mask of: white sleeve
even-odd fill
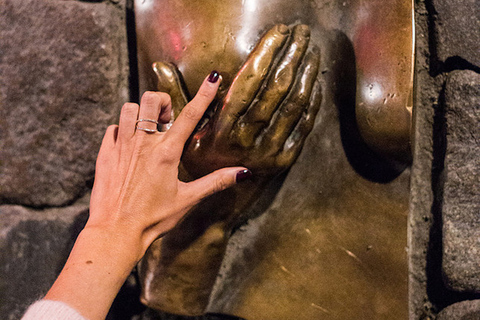
[[[40,300],[31,305],[28,309],[24,315],[21,320],[88,320],[81,316],[77,311],[66,304],[62,302],[49,300]]]

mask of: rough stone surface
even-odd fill
[[[49,0],[0,0],[0,203],[19,204],[37,207],[63,205],[71,202],[83,194],[93,176],[96,155],[106,126],[115,122],[121,105],[128,99],[128,60],[126,36],[124,0],[115,4],[111,1],[93,2]]]
[[[15,205],[6,205],[0,206],[0,312],[2,319],[9,320],[19,319],[28,305],[43,296],[54,281],[63,266],[77,236],[84,224],[88,214],[88,199],[84,198],[72,206],[65,208],[59,208],[43,210],[34,210]]]
[[[409,319],[433,319],[435,311],[429,299],[428,292],[428,287],[433,280],[431,275],[427,275],[427,261],[430,254],[428,249],[430,241],[435,238],[431,231],[438,216],[432,212],[435,195],[432,188],[432,163],[434,150],[432,134],[434,126],[435,103],[441,89],[440,79],[431,78],[429,71],[429,43],[428,14],[423,1],[419,1],[415,6],[416,57],[415,72],[417,80],[415,88],[416,96],[414,118],[413,162],[411,172],[410,188],[409,233],[408,253],[409,257]]]
[[[439,313],[436,319],[439,320],[480,320],[480,300],[469,300],[456,303],[446,308]]]
[[[440,25],[444,20],[442,6],[457,6],[456,10],[466,10],[471,2],[460,2],[456,0],[440,0],[426,1],[415,1],[416,63],[416,94],[414,118],[414,151],[410,189],[409,240],[409,319],[435,319],[439,311],[455,302],[470,299],[478,299],[479,294],[465,291],[465,286],[459,291],[450,290],[445,283],[444,258],[449,259],[450,276],[456,280],[463,279],[456,285],[465,285],[466,277],[478,272],[478,259],[476,265],[472,263],[477,258],[465,256],[473,253],[476,247],[468,247],[476,241],[473,237],[479,225],[471,222],[479,215],[478,208],[475,217],[473,208],[479,200],[477,179],[476,196],[472,184],[475,178],[474,172],[467,174],[468,170],[478,169],[478,151],[469,153],[460,142],[472,149],[472,142],[478,149],[478,74],[470,71],[454,71],[449,74],[442,72],[450,69],[438,69],[438,54],[444,60],[455,54],[464,59],[469,55],[479,59],[478,50],[469,48],[478,48],[478,43],[469,44],[470,39],[478,38],[478,30],[469,25]],[[447,52],[446,42],[441,33],[443,28],[451,34],[460,35],[461,47],[454,47],[456,51]],[[467,19],[476,13],[471,9],[463,18],[457,13],[455,19]],[[463,204],[463,208],[457,207],[458,216],[453,210],[451,204]],[[454,110],[446,104],[454,105],[459,110]],[[464,272],[457,279],[456,271]],[[443,225],[447,218],[452,224]],[[468,64],[462,64],[462,68],[469,68]],[[452,63],[449,68],[459,67]],[[477,279],[469,278],[475,283]],[[470,184],[470,188],[463,184]],[[464,198],[457,199],[457,195]]]
[[[480,30],[480,12],[477,0],[433,0],[434,7],[437,13],[436,18],[437,43],[438,57],[440,60],[444,61],[450,57],[458,56],[477,66],[480,66],[480,33],[477,31]]]
[[[456,71],[449,74],[447,79],[445,91],[446,125],[447,130],[445,166],[444,200],[443,207],[443,244],[444,248],[443,261],[443,269],[448,287],[454,290],[480,292],[480,156],[480,75],[470,71]]]

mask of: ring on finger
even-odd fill
[[[136,122],[137,125],[139,122],[149,122],[153,123],[158,124],[158,121],[151,119],[138,119]]]
[[[144,131],[148,133],[151,133],[160,132],[156,129],[150,129],[139,127],[135,128],[138,130]]]
[[[149,122],[153,123],[158,124],[158,121],[151,119],[138,119],[136,122],[136,129],[139,130],[144,131],[148,133],[154,133],[159,131],[156,129],[149,129],[141,127],[138,126],[138,123],[141,122]]]

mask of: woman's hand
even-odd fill
[[[96,175],[91,201],[91,215],[86,228],[109,228],[113,232],[140,238],[138,258],[140,258],[153,240],[173,228],[186,212],[203,198],[209,195],[235,184],[237,173],[246,169],[240,167],[223,169],[195,181],[185,183],[178,180],[178,167],[185,143],[215,96],[219,83],[217,74],[212,74],[203,84],[197,95],[183,110],[167,132],[147,132],[140,129],[156,130],[156,124],[145,120],[152,120],[166,123],[170,120],[171,110],[170,96],[165,93],[147,92],[143,95],[140,106],[130,103],[124,104],[120,117],[120,124],[108,127],[97,160]]]
[[[168,132],[158,132],[156,121],[166,123],[170,120],[171,106],[170,97],[163,93],[148,92],[144,94],[140,106],[130,103],[125,104],[121,112],[119,125],[111,126],[107,129],[97,161],[95,182],[91,197],[90,216],[86,225],[79,236],[64,268],[45,298],[66,303],[75,309],[88,319],[104,319],[116,294],[131,271],[153,241],[159,236],[172,229],[188,210],[206,196],[229,187],[245,175],[245,168],[241,167],[222,169],[195,181],[185,183],[178,180],[178,166],[185,143],[215,95],[220,81],[218,75],[212,73],[203,83],[196,97],[186,106]]]

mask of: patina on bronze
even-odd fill
[[[362,319],[406,318],[406,217],[408,202],[408,169],[402,173],[392,170],[382,157],[408,162],[409,128],[408,98],[411,84],[411,4],[404,1],[383,2],[261,1],[136,1],[136,14],[141,90],[154,89],[157,81],[151,66],[154,61],[161,89],[170,92],[176,109],[180,109],[212,68],[220,71],[224,80],[216,104],[219,108],[210,110],[209,119],[192,138],[182,160],[184,180],[197,177],[225,165],[245,164],[256,173],[256,179],[207,200],[194,209],[176,229],[152,246],[142,264],[143,301],[151,307],[168,312],[191,315],[212,312],[231,314],[250,319]],[[288,61],[284,65],[291,75],[273,82],[275,71],[265,73],[263,69],[279,70],[282,63],[271,58],[279,56]],[[303,151],[283,183],[271,179],[291,165],[303,147]],[[230,236],[231,229],[246,218],[256,216],[245,229]],[[212,287],[230,237],[229,252],[212,292]],[[279,150],[287,144],[292,150],[289,156],[280,156]],[[263,55],[260,63],[266,68],[254,69],[252,61]],[[257,206],[251,206],[262,190],[265,194]],[[316,127],[305,141],[317,113]],[[252,101],[259,84],[264,84],[259,95]],[[368,85],[364,95],[359,94],[364,82]],[[389,90],[379,90],[369,84],[377,84]],[[282,24],[289,25],[288,36],[283,36],[285,28]],[[387,38],[391,43],[387,51],[383,45]],[[311,27],[308,37],[302,23]],[[306,38],[310,38],[309,49],[304,50]],[[286,103],[278,105],[282,96],[286,96]],[[307,91],[308,102],[299,92]],[[407,122],[397,121],[399,113]],[[383,156],[378,158],[370,149]],[[375,96],[368,95],[370,88]]]

